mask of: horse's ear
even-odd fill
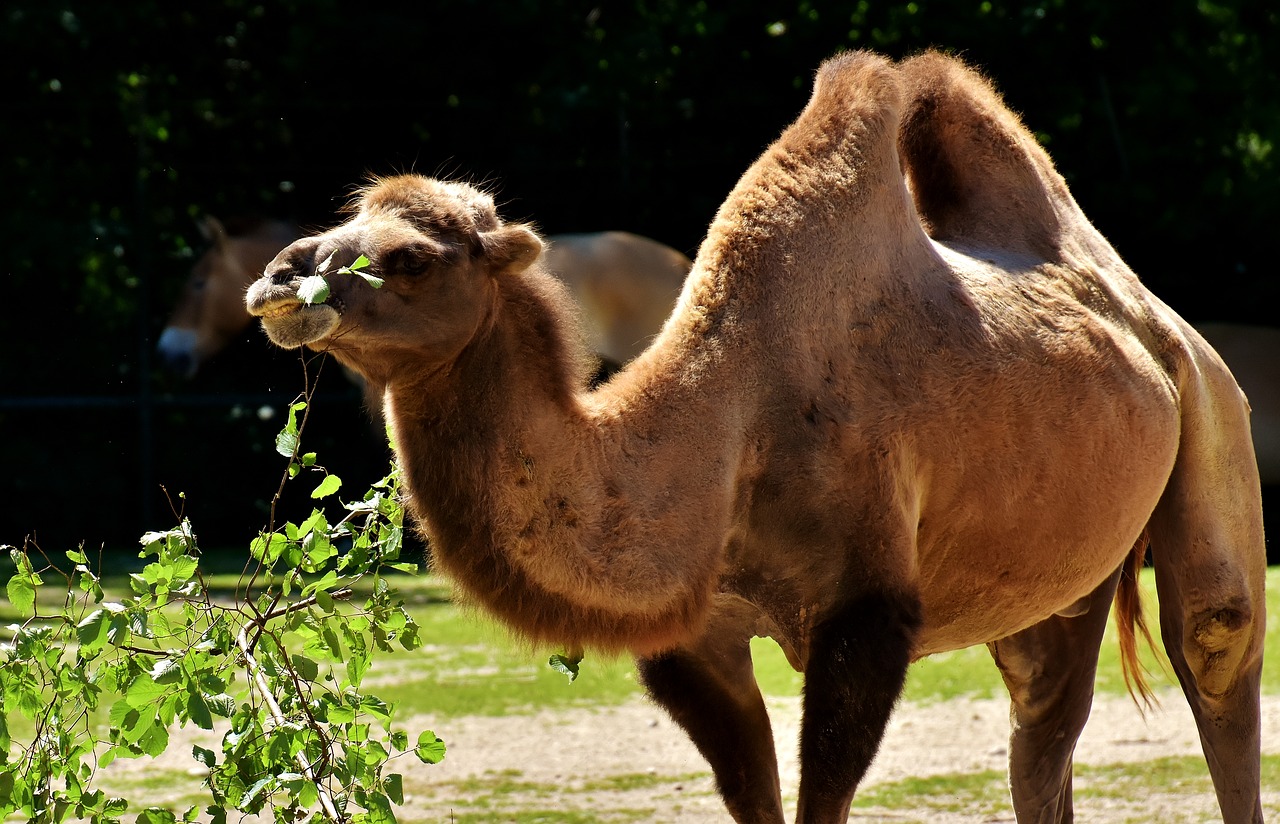
[[[480,240],[484,255],[489,262],[492,273],[497,275],[521,272],[534,263],[543,250],[543,243],[536,233],[528,227],[518,224],[505,226],[495,230],[480,233]]]
[[[228,237],[227,231],[221,222],[215,217],[211,215],[205,215],[198,225],[202,235],[205,239],[219,248],[223,247]]]

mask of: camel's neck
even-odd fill
[[[718,574],[721,529],[713,523],[726,496],[718,494],[727,477],[719,451],[696,448],[692,427],[674,430],[656,415],[653,396],[605,401],[585,396],[584,381],[565,366],[576,359],[564,333],[568,319],[550,284],[533,274],[508,279],[499,290],[494,321],[449,369],[388,383],[386,412],[392,424],[401,469],[411,493],[409,505],[428,536],[436,562],[478,600],[536,640],[642,651],[668,647],[694,629],[705,610]],[[693,413],[687,404],[679,404],[678,416]]]

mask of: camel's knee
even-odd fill
[[[1198,691],[1208,698],[1220,698],[1229,694],[1234,688],[1239,677],[1260,655],[1260,614],[1246,598],[1236,598],[1226,603],[1196,611],[1186,617],[1181,638],[1181,655]],[[1176,658],[1174,650],[1170,650],[1171,657]]]

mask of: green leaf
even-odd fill
[[[321,636],[334,660],[342,661],[342,650],[340,642],[336,633],[326,624],[321,632]]]
[[[268,566],[273,565],[288,544],[287,538],[279,533],[273,533],[268,536],[260,536],[252,541],[250,547],[252,557]]]
[[[306,598],[319,591],[331,589],[338,584],[338,576],[333,570],[329,570],[319,579],[307,585],[302,591],[302,597]]]
[[[248,812],[256,812],[260,807],[262,803],[258,801],[258,797],[266,789],[268,785],[274,783],[275,779],[274,776],[268,776],[258,780],[249,789],[240,800],[237,805],[238,809]]]
[[[129,642],[130,638],[129,616],[120,614],[111,616],[107,634],[107,641],[114,646],[124,646]]]
[[[396,819],[391,808],[390,802],[386,796],[381,794],[372,794],[367,797],[365,804],[367,811],[366,821],[370,824],[396,824]]]
[[[21,616],[34,614],[35,594],[35,585],[32,579],[20,571],[9,578],[7,585],[7,592],[11,603]]]
[[[331,264],[334,256],[336,253],[336,249],[328,255],[325,260],[320,263],[315,270],[316,274],[323,274]]]
[[[137,824],[176,824],[177,820],[175,814],[171,811],[157,807],[151,807],[144,810],[139,813],[136,820]]]
[[[348,675],[348,679],[351,685],[358,688],[362,682],[363,676],[368,669],[370,661],[368,655],[356,655],[352,654],[347,660],[346,665]]]
[[[338,270],[339,273],[350,274],[357,274],[359,270],[369,266],[371,262],[364,254],[360,254],[350,265],[342,267]]]
[[[283,456],[290,457],[295,453],[298,447],[299,441],[298,435],[294,432],[290,432],[287,430],[283,430],[277,435],[276,442],[276,451]]]
[[[297,294],[299,298],[309,305],[323,303],[330,295],[330,288],[326,279],[321,275],[312,275],[303,279],[298,287]]]
[[[333,494],[340,488],[342,482],[340,477],[333,475],[327,475],[321,483],[311,492],[311,497],[315,499],[323,498]]]
[[[444,759],[446,752],[446,746],[444,741],[436,736],[434,732],[427,730],[420,734],[414,751],[418,758],[425,763],[432,764],[440,763]]]
[[[359,272],[353,272],[374,288],[381,288],[385,283],[384,279],[371,275]]]
[[[189,694],[187,704],[188,716],[196,725],[202,729],[208,730],[213,728],[212,714],[204,696],[196,690],[192,690]]]
[[[581,655],[569,655],[557,653],[551,656],[548,662],[549,666],[556,671],[567,676],[571,684],[578,677],[580,670],[580,664],[583,659]]]
[[[385,780],[385,790],[388,797],[397,805],[404,805],[403,784],[403,777],[399,774],[388,774]]]
[[[168,728],[165,724],[156,723],[152,725],[138,743],[146,754],[154,758],[164,753],[168,746],[170,738]]]
[[[193,745],[192,754],[195,760],[207,768],[212,770],[216,765],[216,753],[212,750],[201,747],[198,745]]]
[[[0,765],[6,764],[9,756],[9,748],[11,744],[11,737],[7,723],[7,717],[3,709],[3,702],[0,702]]]
[[[213,713],[223,717],[229,718],[234,714],[236,707],[235,700],[232,696],[225,694],[211,696],[205,695],[206,702]]]
[[[182,672],[179,659],[166,656],[155,663],[149,673],[153,682],[157,684],[172,684],[181,680]]]
[[[317,662],[304,656],[298,655],[291,655],[291,661],[295,670],[302,679],[309,682],[314,682],[318,678],[319,672],[319,666]]]
[[[76,625],[77,638],[81,648],[81,653],[90,653],[100,649],[106,641],[110,617],[110,613],[103,609],[99,609],[92,612]]]
[[[142,675],[134,680],[128,687],[125,693],[125,697],[132,706],[140,710],[152,711],[152,705],[159,699],[170,692],[166,685],[157,683],[150,675]]]

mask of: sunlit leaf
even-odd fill
[[[321,275],[312,275],[303,279],[298,287],[297,294],[302,301],[309,305],[319,304],[327,300],[330,295],[330,288],[326,279]]]
[[[567,654],[563,654],[558,653],[552,655],[548,662],[549,666],[556,671],[567,676],[571,683],[579,676],[581,660],[583,660],[581,655]]]
[[[35,587],[30,579],[19,574],[14,574],[9,580],[6,588],[10,602],[20,615],[24,616],[34,614],[35,594]]]
[[[314,499],[323,498],[333,494],[340,488],[342,482],[340,477],[335,475],[327,475],[321,483],[312,491],[311,496]]]
[[[110,613],[103,609],[99,609],[92,612],[76,625],[77,638],[83,652],[91,652],[102,647],[106,640],[109,623]]]
[[[421,733],[414,751],[418,758],[425,763],[436,764],[442,761],[446,753],[446,746],[444,741],[436,736],[434,732],[428,730]]]
[[[212,750],[203,748],[198,745],[193,745],[192,754],[195,760],[209,769],[213,769],[216,765],[216,753]]]
[[[285,430],[280,432],[277,436],[275,446],[278,453],[286,457],[290,457],[296,452],[299,443],[299,439],[296,433]]]

